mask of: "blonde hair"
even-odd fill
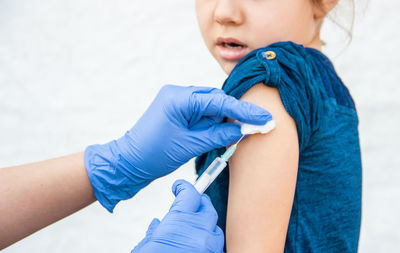
[[[333,10],[326,14],[328,19],[346,33],[349,39],[348,41],[348,45],[352,42],[353,30],[355,18],[355,0],[339,0],[338,4]],[[313,4],[317,6],[324,12],[325,12],[323,4],[323,0],[311,0]],[[323,44],[327,44],[324,41]]]

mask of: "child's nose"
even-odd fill
[[[216,22],[222,25],[237,25],[242,23],[243,21],[243,17],[240,6],[240,1],[243,1],[241,0],[215,0],[214,18]]]

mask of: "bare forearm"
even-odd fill
[[[23,238],[71,214],[92,203],[96,200],[88,177],[84,165],[83,152],[41,162],[18,166],[5,168],[0,169],[0,250]]]

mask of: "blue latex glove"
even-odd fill
[[[241,138],[240,126],[230,123],[221,123],[224,117],[227,117],[251,124],[264,124],[272,118],[270,113],[259,107],[248,102],[240,101],[225,94],[222,90],[206,87],[184,87],[168,85],[162,88],[153,102],[133,128],[120,138],[103,145],[93,145],[88,147],[85,152],[85,165],[97,199],[111,213],[118,201],[130,198],[156,178],[163,176],[173,171],[185,163],[190,159],[216,148],[227,146]]]
[[[222,230],[216,225],[218,217],[216,212],[208,196],[204,194],[200,195],[194,187],[189,183],[183,180],[177,180],[173,185],[172,190],[176,198],[170,210],[161,222],[157,219],[153,220],[149,227],[145,237],[134,249],[131,253],[219,253],[223,252],[224,240],[224,236]]]

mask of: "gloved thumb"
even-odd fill
[[[169,211],[195,212],[197,212],[200,206],[201,202],[201,196],[199,192],[195,189],[193,185],[188,182],[184,180],[176,180],[172,187],[172,191],[176,198],[172,205]]]

